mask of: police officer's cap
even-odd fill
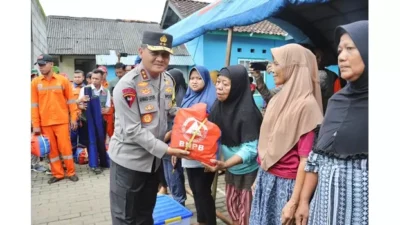
[[[145,31],[143,35],[142,42],[142,44],[147,45],[147,48],[152,51],[166,51],[172,54],[173,54],[172,46],[173,36],[169,34],[165,33],[157,32]]]

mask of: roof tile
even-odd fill
[[[289,34],[278,26],[266,20],[263,21],[259,22],[251,25],[234,27],[234,32],[240,32],[253,33],[266,34],[273,35],[286,36]],[[211,3],[188,0],[169,0],[172,5],[178,10],[180,15],[182,19],[187,17],[199,10],[210,4]]]
[[[109,54],[109,50],[115,50],[119,52],[125,52],[131,55],[136,55],[141,44],[142,33],[146,30],[163,32],[158,23],[152,22],[104,19],[96,18],[85,18],[61,16],[48,16],[47,21],[47,30],[48,50],[49,54],[60,55],[100,55]],[[173,48],[175,55],[190,55],[184,45]]]

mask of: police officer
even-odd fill
[[[174,90],[172,77],[164,72],[167,69],[172,52],[172,36],[164,33],[150,32],[144,32],[139,52],[142,62],[135,68],[120,79],[113,91],[115,110],[115,131],[110,141],[108,153],[111,160],[110,177],[110,205],[113,225],[153,225],[152,213],[155,205],[159,182],[157,173],[162,157],[166,154],[186,158],[189,152],[169,147],[163,140],[167,131],[167,119],[169,115],[176,115],[177,108],[173,107],[172,98]]]

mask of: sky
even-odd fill
[[[110,19],[125,19],[147,21],[160,23],[166,0],[39,0],[42,6],[46,16],[53,15],[77,17],[105,18]],[[196,1],[208,2],[212,2],[215,0],[198,0]]]

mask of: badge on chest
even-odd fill
[[[150,123],[153,119],[153,115],[150,113],[146,113],[148,114],[144,114],[141,119],[142,123]]]
[[[152,93],[151,89],[149,88],[143,87],[145,88],[141,88],[140,90],[141,94],[146,95],[148,95]]]

